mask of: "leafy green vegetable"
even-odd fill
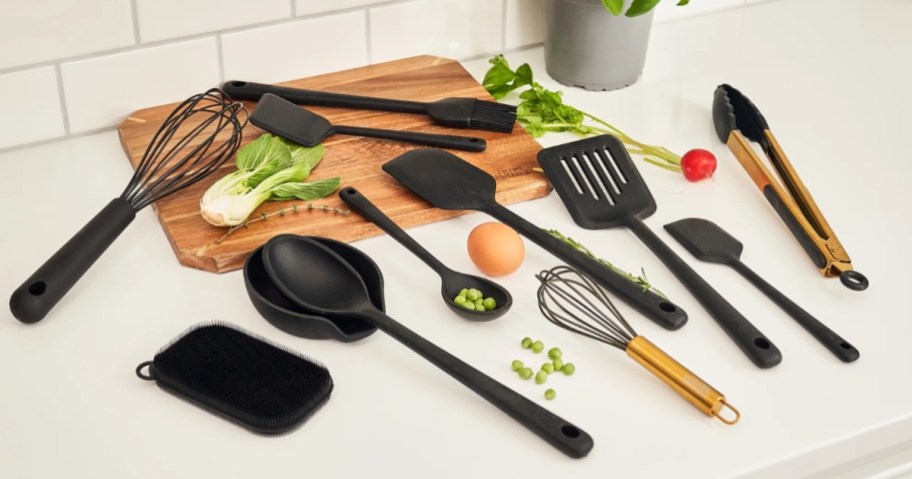
[[[264,134],[239,150],[235,160],[238,170],[221,178],[206,191],[200,200],[201,216],[214,226],[235,226],[244,223],[250,214],[264,201],[294,199],[311,200],[324,197],[337,189],[340,181],[338,177],[312,182],[304,182],[325,154],[322,145],[311,148],[298,145],[270,134]]]
[[[624,14],[628,17],[633,17],[645,14],[651,10],[658,4],[660,0],[634,0],[628,9]],[[614,15],[617,16],[623,12],[624,0],[602,0],[603,5]],[[688,4],[690,0],[679,0],[676,5],[679,6],[683,6]]]
[[[525,86],[529,87],[519,93],[520,102],[517,106],[517,119],[533,137],[539,137],[549,132],[569,132],[581,136],[590,136],[604,134],[613,134],[629,147],[628,151],[635,154],[645,155],[643,160],[672,171],[680,172],[680,156],[663,147],[639,142],[612,125],[599,118],[564,103],[561,92],[548,90],[534,80],[530,66],[526,63],[513,71],[503,55],[498,55],[488,60],[492,65],[484,77],[483,85],[495,99],[501,99],[511,92]],[[597,125],[586,124],[587,119]]]

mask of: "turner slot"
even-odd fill
[[[589,171],[589,175],[594,183],[598,184],[604,196],[611,205],[615,205],[615,195],[610,194],[606,187],[604,178],[598,174],[593,164],[593,160],[585,153],[582,154]],[[596,157],[596,164],[598,159]]]
[[[584,193],[579,183],[568,165],[567,159],[565,157],[561,157],[560,162],[566,172],[568,177],[570,178],[574,186],[578,193],[578,194],[583,195]]]
[[[579,159],[576,155],[570,157],[572,166],[570,169],[574,177],[581,184],[585,184],[586,188],[596,201],[599,199],[599,195],[592,185],[592,184],[580,164]]]
[[[603,147],[598,153],[605,161],[602,163],[606,162],[611,165],[609,169],[606,165],[606,170],[611,176],[613,180],[615,180],[618,187],[620,190],[622,184],[628,184],[628,180],[625,174],[618,164],[617,158],[616,160],[613,154],[607,148]]]

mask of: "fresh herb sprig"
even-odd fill
[[[583,137],[604,134],[611,134],[616,136],[627,146],[630,153],[643,155],[645,161],[671,171],[680,172],[681,157],[664,147],[639,142],[608,122],[564,103],[561,92],[548,90],[534,80],[531,67],[527,64],[523,64],[513,71],[503,55],[497,55],[489,60],[492,66],[485,75],[482,84],[495,99],[501,100],[510,93],[523,87],[529,87],[519,93],[520,102],[517,106],[517,119],[533,137],[540,137],[548,132],[569,132]],[[586,124],[587,120],[596,124]]]
[[[230,227],[224,235],[214,242],[219,245],[232,234],[238,230],[244,228],[248,228],[251,223],[267,220],[276,216],[284,217],[288,213],[297,213],[303,210],[308,211],[317,210],[325,212],[330,212],[344,216],[350,215],[351,211],[325,205],[315,205],[311,202],[307,202],[302,208],[296,204],[292,204],[288,209],[283,207],[269,213],[264,212],[251,219],[247,219],[240,224]]]
[[[625,0],[602,0],[603,5],[614,15],[617,16],[623,13],[628,17],[633,17],[645,14],[654,8],[661,0],[633,0],[625,13],[623,10]],[[690,0],[680,0],[675,4],[678,6],[683,6],[688,4]]]
[[[605,259],[599,258],[587,248],[572,238],[566,236],[554,229],[545,229],[546,232],[594,260],[629,280],[641,286],[644,292],[651,291],[664,299],[668,299],[662,292],[650,284],[646,276],[645,270],[641,268],[641,276],[636,276],[617,267]]]

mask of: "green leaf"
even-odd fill
[[[675,5],[680,6],[684,6],[688,4],[689,2],[689,0],[679,0],[679,2]]]
[[[602,0],[603,5],[614,15],[617,16],[621,14],[623,9],[624,0]]]
[[[340,177],[334,177],[332,178],[310,182],[304,182],[286,183],[279,185],[271,190],[270,200],[284,200],[297,198],[298,199],[308,201],[323,198],[332,193],[340,186]]]
[[[236,157],[236,165],[238,170],[247,171],[252,171],[274,160],[278,161],[277,166],[283,167],[290,163],[291,156],[288,148],[281,139],[270,134],[264,134],[238,150]]]
[[[291,164],[296,165],[302,162],[307,166],[307,175],[318,165],[324,155],[325,151],[323,145],[319,144],[314,147],[306,147],[295,143],[283,138],[283,140],[289,148],[291,156]]]
[[[531,68],[528,64],[524,64],[518,68],[516,72],[512,70],[503,55],[498,55],[488,60],[493,66],[487,71],[483,80],[482,84],[495,99],[501,99],[512,91],[522,86],[532,84],[532,72]]]
[[[654,8],[658,4],[660,0],[633,0],[631,5],[625,14],[628,17],[634,17],[645,14]]]

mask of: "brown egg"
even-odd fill
[[[473,262],[484,274],[494,277],[503,276],[516,271],[524,260],[524,244],[522,238],[510,227],[498,222],[488,222],[479,225],[473,229],[468,237],[467,244],[468,254]]]

